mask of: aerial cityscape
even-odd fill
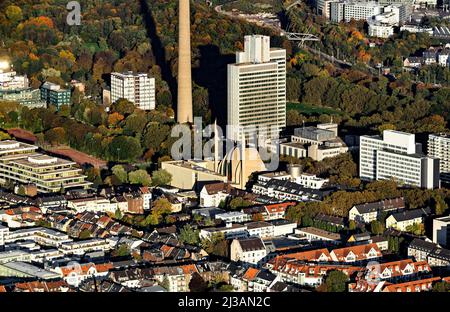
[[[13,1],[5,0],[0,1],[0,294],[23,292],[129,293],[351,293],[400,292],[450,292],[450,2],[441,0],[84,0]],[[187,296],[178,307],[196,306],[214,310],[212,301],[195,301]],[[233,301],[230,296],[229,307],[258,306],[257,301]]]

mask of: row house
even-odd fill
[[[269,269],[279,270],[277,269],[282,266],[289,260],[294,260],[308,262],[320,263],[324,263],[331,262],[332,258],[328,249],[324,248],[320,249],[317,249],[305,251],[284,254],[275,256],[274,258],[269,260],[265,266]]]
[[[396,284],[387,284],[382,290],[382,292],[423,292],[430,291],[432,288],[434,283],[435,283],[441,280],[441,278],[439,277],[433,277],[431,278],[430,278],[402,283]]]
[[[415,238],[408,246],[407,251],[408,257],[414,257],[418,261],[427,261],[431,267],[446,267],[450,266],[450,250],[442,248],[437,244],[420,239]]]
[[[106,276],[113,267],[112,263],[100,263],[96,264],[92,263],[85,263],[81,264],[77,263],[70,263],[64,266],[60,266],[50,269],[52,271],[59,274],[67,284],[72,285],[70,286],[78,287],[82,281],[94,277],[102,277]]]
[[[276,274],[284,282],[291,283],[303,286],[307,286],[316,287],[322,284],[328,272],[336,270],[340,271],[351,277],[357,272],[362,271],[361,267],[345,265],[332,265],[312,264],[308,264],[301,261],[293,260],[288,260],[284,265],[273,268],[271,271]]]
[[[13,288],[13,292],[38,292],[42,293],[51,292],[68,292],[70,289],[69,285],[63,280],[59,280],[57,281],[35,281],[18,283],[14,284]]]
[[[110,241],[106,239],[101,239],[96,238],[90,239],[80,241],[72,242],[67,242],[60,245],[58,249],[65,254],[82,255],[89,252],[98,251],[106,251],[110,250],[114,247],[115,243]]]
[[[383,213],[394,212],[405,208],[405,203],[404,198],[396,198],[394,199],[388,199],[376,202],[362,204],[353,206],[349,211],[349,220],[360,222],[369,223],[376,220],[379,220]]]
[[[358,245],[336,249],[333,249],[330,253],[333,262],[350,263],[358,263],[373,260],[379,259],[383,256],[377,244],[371,243],[373,244]]]
[[[369,263],[366,267],[363,275],[359,277],[370,282],[371,281],[380,281],[385,280],[391,282],[395,282],[408,281],[423,276],[431,274],[431,268],[427,261],[418,261],[416,262],[411,259],[404,259],[404,260],[382,263]]]
[[[43,219],[43,215],[42,211],[38,207],[30,206],[24,206],[20,207],[12,208],[0,210],[0,222],[6,223],[9,228],[21,228],[26,227],[35,226],[37,222]]]
[[[430,216],[431,212],[430,208],[422,208],[420,209],[408,210],[392,214],[386,220],[386,228],[392,228],[399,231],[407,231],[409,227],[414,225],[423,223],[425,217]]]
[[[40,245],[55,247],[59,247],[61,244],[72,241],[67,234],[61,232],[46,228],[40,227],[23,229],[18,230],[9,232],[9,235],[7,241],[9,243],[26,240],[31,240],[35,242]]]
[[[153,273],[153,277],[160,283],[167,283],[167,291],[172,292],[185,292],[189,291],[189,283],[193,273],[199,273],[197,267],[192,264],[187,265],[182,265],[174,267],[157,267],[152,269]]]

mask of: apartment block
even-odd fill
[[[122,98],[126,99],[135,104],[139,109],[146,110],[154,110],[156,105],[155,94],[155,78],[150,78],[147,74],[130,72],[120,73],[115,72],[111,74],[111,102],[113,103]]]
[[[43,193],[59,192],[61,189],[80,188],[87,188],[92,183],[85,180],[87,177],[81,174],[81,169],[75,167],[76,163],[63,159],[46,155],[36,152],[39,147],[28,144],[11,140],[5,140],[0,142],[0,184],[11,182],[15,184],[35,184],[38,192]]]
[[[429,157],[421,153],[421,145],[415,143],[415,135],[413,134],[390,130],[385,130],[382,137],[378,136],[360,136],[360,178],[364,180],[385,180],[394,179],[402,184],[431,189],[439,187],[439,159],[433,157]]]
[[[440,177],[443,182],[450,183],[450,135],[444,134],[430,134],[428,141],[428,156],[438,158],[440,161],[440,173],[441,173]]]

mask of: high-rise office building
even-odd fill
[[[383,137],[377,136],[360,136],[360,178],[364,180],[387,180],[392,178],[403,184],[431,189],[439,187],[439,159],[427,156],[421,153],[421,145],[415,143],[415,135],[397,131],[387,130],[383,132]]]
[[[228,125],[232,126],[239,130],[228,136],[234,139],[240,139],[239,133],[243,133],[247,139],[252,136],[256,128],[257,133],[268,139],[277,137],[281,129],[286,126],[286,49],[270,48],[270,37],[258,35],[245,36],[244,51],[236,53],[236,64],[228,64]]]
[[[440,160],[440,164],[441,180],[446,183],[450,183],[450,135],[444,134],[430,134],[428,141],[428,156],[437,158]]]
[[[135,104],[139,108],[143,110],[154,110],[156,105],[155,96],[155,78],[150,78],[147,74],[141,73],[134,74],[133,72],[119,73],[115,72],[111,74],[111,102],[113,103],[122,98],[126,99]]]

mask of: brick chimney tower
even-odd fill
[[[188,122],[193,122],[192,95],[192,85],[191,62],[191,43],[190,34],[191,30],[190,25],[190,0],[179,0],[179,48],[178,71],[178,89],[177,120],[180,124]]]

